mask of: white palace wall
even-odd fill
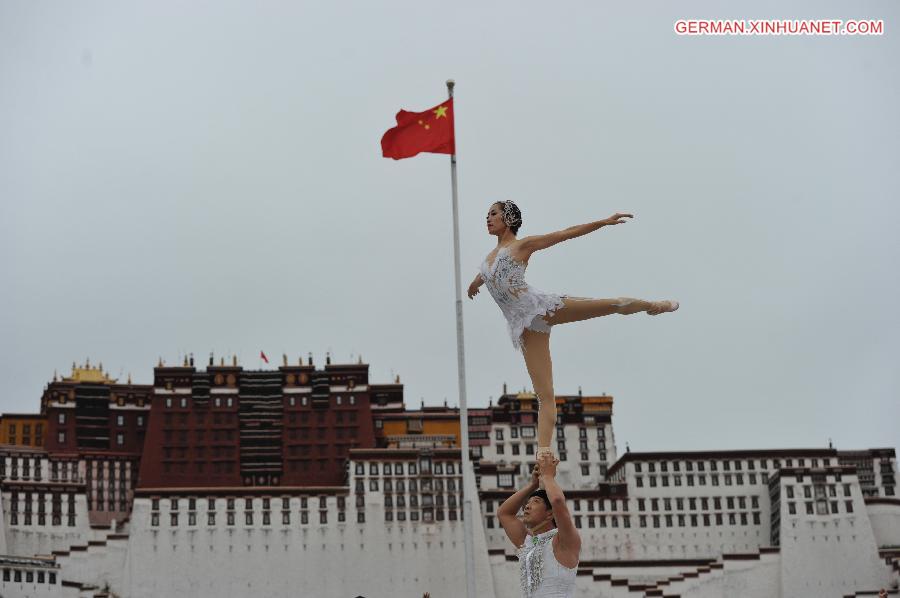
[[[781,595],[802,598],[840,597],[862,589],[869,589],[889,583],[889,571],[878,555],[878,548],[856,475],[837,476],[831,472],[817,476],[783,473],[778,480],[781,499],[780,511]],[[823,489],[835,486],[834,497],[823,491],[820,496],[815,490],[815,477],[819,477]],[[794,501],[788,499],[787,485],[793,486]],[[798,505],[793,514],[788,510],[791,501]],[[848,483],[850,495],[844,496],[843,485]],[[812,507],[813,514],[806,510],[807,503]],[[808,488],[814,489],[808,494],[804,491]],[[820,501],[824,508],[819,510]]]
[[[42,598],[92,595],[82,584],[104,587],[129,598],[189,595],[198,598],[242,598],[249,595],[330,598],[419,596],[428,591],[433,598],[455,598],[465,593],[460,463],[449,454],[372,448],[349,462],[348,486],[333,488],[251,488],[142,491],[134,502],[130,519],[121,531],[89,528],[84,493],[75,494],[75,527],[69,527],[65,508],[61,526],[25,524],[25,496],[18,481],[17,524],[10,525],[10,492],[3,486],[2,538],[12,556],[0,566],[12,573],[0,583],[0,595]],[[706,460],[705,482],[687,481],[688,471],[699,477],[696,458],[689,471],[683,456],[679,465],[627,461],[615,471],[618,496],[600,497],[600,489],[579,488],[582,498],[568,498],[569,510],[578,520],[583,541],[582,572],[577,581],[577,596],[634,598],[645,593],[627,586],[658,586],[665,594],[693,598],[740,596],[744,598],[835,598],[891,584],[890,571],[878,555],[878,548],[900,544],[900,504],[888,496],[866,497],[856,475],[832,462],[798,461],[799,470],[757,460],[752,471],[746,457],[731,459],[730,470]],[[514,549],[496,522],[497,498],[472,502],[478,598],[518,598],[521,593]],[[25,581],[28,570],[49,572],[55,566],[56,584]],[[25,557],[61,551],[46,562]],[[562,470],[580,467],[576,459],[560,466]],[[441,518],[424,516],[431,507]],[[695,573],[679,579],[688,567]],[[712,470],[721,478],[713,485]],[[696,565],[715,561],[716,567]]]
[[[900,500],[890,503],[882,502],[871,502],[866,504],[866,510],[875,536],[876,542],[879,547],[900,547]]]
[[[298,596],[392,598],[399,596],[419,596],[428,591],[433,598],[454,598],[465,592],[463,549],[463,521],[385,521],[384,491],[366,491],[364,507],[358,508],[351,495],[325,495],[326,508],[321,509],[314,489],[303,489],[311,494],[304,509],[299,495],[289,498],[290,524],[282,524],[281,496],[272,498],[270,525],[262,525],[262,498],[251,498],[253,524],[247,525],[244,499],[237,498],[234,525],[226,525],[226,498],[215,498],[216,523],[208,526],[208,501],[203,495],[196,496],[196,525],[186,524],[186,496],[179,497],[179,523],[171,526],[171,499],[160,498],[158,525],[153,526],[152,500],[143,496],[135,500],[122,589],[129,598],[153,598],[164,595],[214,596],[218,598],[242,598],[250,594],[265,596]],[[479,597],[494,598],[494,588],[478,503],[474,501],[476,584]],[[338,522],[338,498],[344,498],[346,522]],[[307,523],[301,523],[301,513],[307,511]],[[328,523],[320,523],[323,512]],[[357,522],[361,512],[366,521]]]

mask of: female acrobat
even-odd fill
[[[491,205],[487,215],[488,233],[497,237],[497,246],[481,264],[480,271],[468,288],[468,297],[473,298],[484,283],[506,318],[514,347],[521,350],[538,400],[538,459],[545,453],[553,454],[550,445],[556,420],[556,404],[553,386],[549,338],[551,326],[615,314],[629,315],[643,312],[652,315],[676,311],[680,304],[676,301],[650,301],[626,297],[597,299],[545,293],[527,284],[523,277],[529,259],[534,252],[551,247],[561,242],[587,234],[603,227],[625,223],[633,215],[617,213],[607,219],[571,227],[547,234],[530,236],[518,239],[516,235],[522,223],[521,210],[511,201],[500,201]]]

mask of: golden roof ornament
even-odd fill
[[[79,367],[73,362],[72,372],[69,377],[62,377],[62,382],[78,383],[85,382],[89,383],[112,384],[116,383],[117,379],[110,378],[108,373],[103,372],[101,363],[98,367],[90,367],[88,358],[84,366]],[[54,381],[56,381],[56,372],[54,372]]]

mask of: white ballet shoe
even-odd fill
[[[654,307],[645,312],[649,315],[658,315],[664,313],[676,311],[679,307],[679,302],[670,300],[653,302]]]

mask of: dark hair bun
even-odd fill
[[[517,233],[522,224],[522,217],[521,212],[517,205],[512,200],[507,200],[505,201],[499,202],[503,207],[504,221],[514,234]]]

